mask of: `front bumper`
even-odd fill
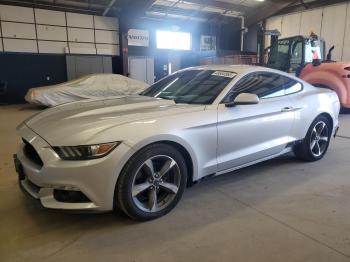
[[[42,188],[38,186],[31,182],[24,172],[17,171],[19,176],[20,187],[33,198],[40,200],[43,207],[48,208],[54,209],[77,210],[98,210],[101,208],[95,205],[95,203],[91,201],[87,202],[78,202],[74,203],[70,202],[64,202],[60,201],[55,198],[54,190],[57,190],[70,192],[74,191],[79,192],[81,191],[77,188],[67,187],[46,188]],[[19,162],[16,164],[22,169],[23,169],[21,164],[19,160],[15,157],[15,162]]]
[[[18,130],[22,138],[29,142],[33,146],[43,162],[42,166],[35,163],[25,154],[24,148],[24,144],[22,143],[15,157],[15,162],[17,173],[19,174],[20,186],[34,198],[39,200],[44,207],[54,209],[76,210],[97,211],[109,211],[114,209],[114,195],[115,187],[119,173],[126,162],[133,153],[132,149],[128,146],[122,143],[108,155],[104,158],[82,161],[65,161],[59,158],[46,141],[23,124]],[[57,198],[57,192],[78,192],[85,197],[85,201],[67,201]]]

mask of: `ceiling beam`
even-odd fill
[[[108,5],[105,9],[102,14],[104,16],[106,16],[115,3],[117,1],[115,0],[111,0]]]
[[[182,0],[178,0],[174,2],[171,6],[167,8],[166,14],[168,14],[172,9],[173,8],[177,7],[175,6]],[[154,6],[153,4],[152,6]]]
[[[130,4],[130,0],[120,0],[119,5],[123,11],[120,14],[123,19],[130,22],[138,18],[145,16],[146,11],[157,1],[155,0],[134,0],[132,1],[132,5]]]
[[[180,15],[189,16],[193,16],[193,10],[191,9],[185,9],[177,7],[168,8],[162,5],[159,5],[155,4],[147,11],[152,12],[164,13],[164,16],[168,15]],[[208,13],[202,12],[198,12],[196,15],[203,17],[203,16]]]
[[[211,7],[215,7],[230,11],[233,11],[244,12],[253,10],[254,8],[242,5],[229,3],[215,0],[186,0],[186,2],[187,2],[200,5],[202,6],[203,5]]]
[[[235,17],[231,16],[225,16],[224,14],[206,11],[202,10],[205,6],[197,10],[180,8],[178,7],[172,7],[170,11],[166,6],[154,4],[148,11],[147,14],[156,13],[163,14],[165,15],[159,15],[159,17],[166,18],[169,16],[182,16],[185,18],[179,18],[180,20],[183,19],[188,20],[192,18],[196,19],[196,17],[203,20],[204,21],[210,22],[221,23],[221,22],[226,23]]]

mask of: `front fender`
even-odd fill
[[[135,152],[136,152],[149,145],[154,143],[169,142],[175,143],[183,147],[189,154],[191,158],[193,166],[193,181],[197,180],[198,178],[198,160],[195,152],[190,144],[182,138],[175,135],[169,134],[162,134],[160,135],[152,136],[140,141],[135,144],[129,144]],[[126,143],[127,143],[131,141],[126,141]]]

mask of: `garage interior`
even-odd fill
[[[23,98],[30,88],[57,84],[95,73],[110,73],[123,75],[150,84],[181,69],[194,66],[218,64],[235,64],[258,65],[264,56],[262,52],[271,45],[277,32],[278,38],[283,38],[314,33],[325,40],[327,52],[334,44],[333,61],[350,61],[350,1],[324,0],[121,0],[0,0],[0,237],[0,261],[191,261],[196,260],[204,261],[350,261],[350,164],[348,160],[350,153],[350,117],[345,110],[340,116],[340,128],[338,134],[331,142],[329,151],[321,161],[308,163],[297,160],[290,154],[223,175],[207,179],[186,189],[178,206],[169,214],[159,219],[143,223],[134,222],[119,211],[103,214],[92,214],[46,210],[39,203],[23,194],[19,188],[13,158],[21,141],[15,128],[27,118],[44,110],[45,108],[28,104]],[[182,46],[176,46],[170,41],[160,41],[161,32],[171,36],[182,33],[185,38]]]

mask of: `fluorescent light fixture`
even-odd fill
[[[187,32],[182,32],[162,31],[158,30],[156,33],[157,43],[157,48],[162,49],[183,50],[187,50],[187,51],[191,50],[192,46],[192,43],[191,34]]]

